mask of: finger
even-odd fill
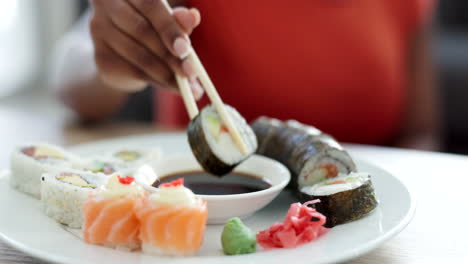
[[[187,76],[191,76],[189,77],[194,78],[197,74],[195,69],[191,63],[186,59],[184,61],[183,59],[182,66],[183,72],[185,72]]]
[[[195,99],[198,100],[203,96],[204,92],[204,91],[201,85],[197,79],[195,78],[190,78],[189,81],[190,86]]]
[[[168,50],[175,56],[180,58],[184,58],[190,53],[190,41],[186,33],[179,25],[172,14],[172,10],[167,4],[166,0],[129,0],[132,5],[142,14],[147,18],[160,35],[163,42]]]
[[[148,20],[140,14],[130,5],[125,1],[114,1],[113,4],[108,6],[105,11],[107,16],[117,28],[134,39],[135,41],[144,46],[168,64],[173,71],[181,74],[185,74],[181,67],[181,61],[170,53],[168,49],[164,45],[156,32]]]
[[[173,9],[173,14],[176,20],[182,28],[187,34],[191,34],[194,29],[199,25],[200,21],[200,14],[198,10],[193,8],[189,9],[181,7],[178,7]]]
[[[102,41],[97,40],[95,43],[95,62],[97,66],[101,80],[108,85],[109,85],[123,91],[132,92],[139,91],[145,88],[150,79],[146,74],[124,60]]]
[[[192,13],[195,18],[196,24],[197,27],[201,22],[201,15],[198,9],[194,8],[190,8],[192,9],[188,10]]]
[[[142,46],[127,35],[119,30],[106,18],[101,18],[90,27],[93,31],[92,34],[97,36],[106,35],[105,43],[116,53],[125,60],[142,71],[147,75],[158,83],[164,86],[170,86],[175,83],[173,73],[164,62],[160,58],[156,56],[143,46]]]

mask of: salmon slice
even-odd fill
[[[137,197],[114,197],[116,198],[94,199],[90,199],[85,202],[83,209],[84,218],[83,231],[85,242],[92,244],[108,246],[109,247],[123,247],[131,249],[138,249],[140,244],[139,235],[140,224],[135,212],[141,207],[141,199]]]
[[[139,238],[145,246],[142,250],[149,249],[152,251],[146,253],[160,252],[167,255],[189,255],[194,253],[199,250],[203,242],[203,238],[208,214],[207,209],[206,202],[201,202],[199,207],[187,206],[159,206],[150,201],[146,200],[141,208],[136,214],[141,223]]]

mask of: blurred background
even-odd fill
[[[39,1],[25,0],[9,0],[0,2],[0,125],[1,129],[0,136],[8,138],[14,134],[18,137],[18,133],[24,134],[26,139],[36,139],[31,134],[42,140],[50,140],[58,144],[57,138],[64,135],[57,135],[57,131],[48,128],[60,125],[69,130],[70,124],[63,120],[69,120],[72,115],[68,110],[55,100],[47,86],[47,73],[55,43],[84,11],[86,2],[75,0],[43,0]],[[444,151],[448,152],[468,154],[468,124],[467,120],[468,112],[468,0],[440,0],[434,21],[434,44],[433,53],[439,81],[443,107]],[[33,131],[22,131],[25,122],[37,128]]]

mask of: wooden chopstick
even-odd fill
[[[186,108],[189,115],[190,119],[191,120],[197,116],[199,112],[197,105],[192,92],[187,78],[179,75],[176,72],[175,77],[178,85]]]
[[[192,64],[207,94],[220,116],[222,121],[226,124],[230,134],[242,154],[247,154],[248,150],[243,140],[229,115],[228,114],[220,97],[206,71],[194,50],[192,48],[188,56],[188,59]],[[176,73],[176,79],[180,88],[188,112],[191,119],[193,119],[198,113],[198,109],[188,84],[188,80],[183,78],[179,78]],[[168,13],[173,14],[173,12],[166,0],[163,0]]]
[[[192,65],[211,102],[219,114],[222,120],[226,125],[228,129],[231,136],[239,149],[243,154],[247,154],[248,150],[246,145],[237,128],[234,124],[230,116],[227,112],[224,104],[209,76],[206,71],[198,57],[195,51],[192,49],[187,58]]]

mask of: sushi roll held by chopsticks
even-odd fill
[[[234,167],[245,159],[256,150],[257,144],[255,135],[250,127],[235,109],[226,105],[227,110],[240,133],[246,145],[248,152],[245,154],[241,152],[235,144],[227,128],[214,107],[210,105],[204,108],[198,116],[190,122],[188,129],[188,139],[192,150],[195,156],[203,168],[213,174],[218,175],[223,175],[230,172]]]
[[[176,74],[176,78],[185,104],[190,117],[191,121],[188,127],[188,140],[194,155],[204,170],[212,174],[220,176],[226,174],[256,151],[257,147],[257,140],[255,134],[252,129],[241,115],[233,108],[224,104],[200,61],[192,49],[188,57],[194,66],[199,78],[211,100],[212,104],[206,107],[199,113],[194,99],[189,87],[187,79]]]

